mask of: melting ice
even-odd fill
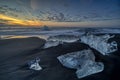
[[[76,72],[76,74],[78,78],[82,78],[90,75],[93,74],[101,72],[104,70],[104,64],[101,62],[96,62],[89,60],[88,60],[85,65],[81,68],[80,69],[78,68]]]
[[[47,48],[59,45],[61,43],[57,41],[47,41],[44,46],[44,48]]]
[[[106,54],[111,53],[117,51],[117,43],[118,42],[114,41],[110,43],[108,43],[108,41],[109,39],[114,37],[115,36],[111,36],[106,34],[106,35],[97,36],[90,34],[86,34],[88,35],[81,36],[80,40],[81,38],[81,42],[82,42],[89,45],[90,47],[94,48],[100,52],[104,55],[108,55]]]
[[[42,70],[42,68],[39,64],[40,60],[41,59],[37,58],[34,60],[30,60],[32,61],[28,62],[29,69],[38,70],[36,71]]]
[[[81,51],[75,52],[65,54],[65,55],[58,56],[57,58],[63,66],[74,69],[77,69],[76,74],[78,78],[82,78],[87,76],[93,74],[100,72],[104,70],[104,64],[101,62],[95,62],[95,57],[92,51],[90,50],[85,50]]]
[[[56,46],[60,44],[64,44],[62,43],[65,42],[69,43],[74,42],[80,39],[78,38],[80,37],[73,35],[57,35],[55,36],[50,36],[47,40],[46,45],[45,43],[44,48],[48,48],[54,46]]]

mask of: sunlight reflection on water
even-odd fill
[[[18,36],[14,35],[6,35],[4,36],[0,36],[0,39],[8,39],[21,38],[25,38],[32,37],[36,37],[41,38],[47,40],[48,36],[42,35],[24,35],[26,36],[20,35]]]

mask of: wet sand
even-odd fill
[[[89,46],[79,42],[70,43],[66,43],[59,45],[58,46],[45,49],[42,48],[45,43],[45,40],[33,37],[29,38],[13,39],[4,40],[0,40],[0,80],[115,80],[115,79],[119,80],[120,78],[120,35],[116,35],[116,37],[112,40],[116,40],[117,41],[119,50],[115,52],[108,56],[104,56],[94,49],[91,48],[95,54],[96,57],[96,61],[101,61],[104,63],[105,67],[104,71],[100,73],[94,74],[81,79],[78,79],[76,76],[75,72],[76,70],[65,68],[67,67],[62,66],[62,65],[57,59],[58,56],[64,54],[71,52],[78,51],[90,48]],[[37,58],[35,57],[40,57],[41,61],[40,62],[41,67],[43,67],[43,70],[39,71],[30,70],[28,66],[27,67],[27,62],[31,60]]]

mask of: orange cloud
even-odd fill
[[[27,20],[22,20],[8,16],[1,14],[0,15],[0,20],[6,20],[6,22],[4,22],[4,24],[9,25],[15,25],[28,26],[43,26],[43,25],[41,21],[37,21]]]

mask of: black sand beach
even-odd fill
[[[58,46],[45,49],[42,48],[45,43],[45,40],[33,37],[29,38],[18,39],[14,39],[0,40],[0,80],[119,80],[120,78],[120,39],[120,35],[116,34],[115,38],[113,40],[117,41],[118,45],[118,51],[115,52],[110,55],[108,55],[104,56],[94,49],[91,48],[95,54],[96,58],[96,61],[101,61],[104,63],[105,67],[104,71],[99,73],[88,76],[84,78],[80,79],[77,78],[75,72],[76,70],[65,68],[67,67],[62,66],[62,65],[57,59],[58,56],[64,54],[71,52],[78,51],[90,48],[88,45],[78,42],[70,43],[66,43],[58,45]],[[30,70],[28,66],[27,67],[27,62],[31,60],[37,58],[35,57],[40,57],[41,61],[40,60],[40,64],[43,69],[40,71],[38,71]]]

